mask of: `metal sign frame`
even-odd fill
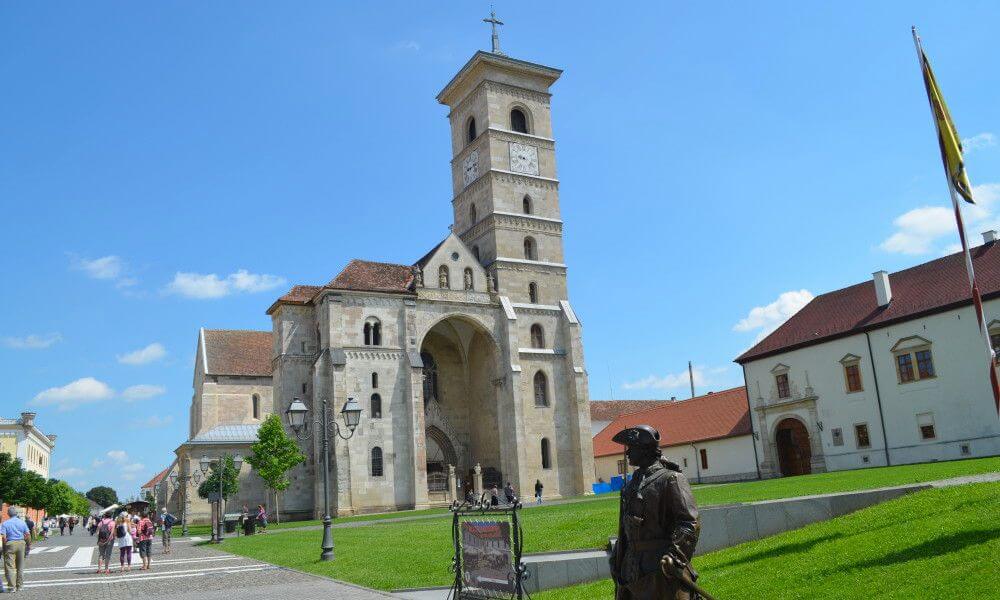
[[[530,596],[524,589],[524,581],[527,577],[526,567],[522,561],[523,537],[519,515],[521,505],[519,501],[509,504],[492,505],[484,493],[477,502],[454,502],[450,509],[453,513],[452,536],[455,551],[451,569],[456,575],[448,598],[456,600],[521,600]],[[466,581],[465,554],[463,550],[463,524],[473,522],[478,518],[492,521],[498,524],[509,524],[510,544],[506,559],[510,566],[509,581],[513,589],[498,590],[472,586]]]

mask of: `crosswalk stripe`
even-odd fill
[[[30,554],[52,553],[60,551],[69,547],[70,546],[41,546],[37,547],[32,547]]]
[[[205,562],[251,560],[241,556],[227,555],[220,555],[218,556],[211,556],[187,558],[169,559],[160,559],[154,556],[152,563],[154,566],[192,564]],[[61,567],[39,567],[26,569],[25,573],[32,574],[65,572],[80,569],[80,566],[65,566]],[[87,567],[92,565],[89,563],[81,566]]]
[[[76,550],[67,562],[65,566],[67,568],[72,568],[87,567],[91,565],[92,558],[95,547],[81,547]]]
[[[142,582],[151,580],[168,579],[182,577],[194,577],[212,574],[232,574],[273,569],[279,568],[266,564],[226,567],[200,570],[191,572],[175,572],[156,575],[142,574],[134,574],[114,576],[96,576],[84,579],[55,580],[46,582],[25,582],[24,588],[52,587],[73,585],[104,584],[110,584],[129,581]]]

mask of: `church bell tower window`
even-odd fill
[[[471,142],[475,140],[477,136],[477,131],[475,119],[474,117],[470,117],[468,122],[467,129],[467,141]]]
[[[528,215],[532,214],[532,201],[529,195],[524,195],[522,202],[523,213]]]
[[[522,133],[528,133],[528,120],[523,110],[519,108],[513,108],[510,113],[510,120],[511,130]]]
[[[523,244],[524,248],[524,258],[527,260],[537,260],[537,256],[535,240],[531,237],[526,237]]]

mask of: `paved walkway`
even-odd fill
[[[149,572],[137,570],[141,563],[137,553],[133,557],[132,572],[118,573],[118,552],[116,548],[110,575],[96,575],[96,540],[85,531],[77,530],[73,536],[55,536],[34,545],[28,559],[23,593],[16,596],[25,600],[58,598],[62,600],[124,600],[133,598],[183,600],[284,600],[325,600],[333,598],[347,600],[385,600],[389,595],[222,552],[208,545],[201,545],[203,538],[175,539],[172,554],[162,554],[159,542],[155,542],[152,568]]]

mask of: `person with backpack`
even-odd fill
[[[176,522],[176,518],[163,507],[161,513],[160,519],[161,529],[161,538],[162,550],[164,554],[171,554],[171,544],[172,528]]]
[[[110,574],[110,562],[115,540],[114,531],[115,526],[113,521],[108,514],[104,514],[98,524],[97,529],[98,565],[97,575],[102,572],[101,566],[104,566],[103,573]]]
[[[73,536],[73,531],[75,527],[77,524],[77,520],[75,516],[71,516],[68,520],[67,522],[69,530],[69,534]]]
[[[64,516],[60,516],[58,520],[58,523],[60,531],[60,536],[63,536],[65,533],[65,529],[67,524],[67,520]]]
[[[151,563],[151,546],[155,531],[154,525],[147,514],[144,513],[138,524],[138,535],[137,533],[139,555],[142,561],[142,566],[140,570],[149,570]]]
[[[124,513],[119,516],[115,522],[115,543],[120,552],[120,572],[125,572],[127,567],[130,572],[135,530],[133,525]]]

